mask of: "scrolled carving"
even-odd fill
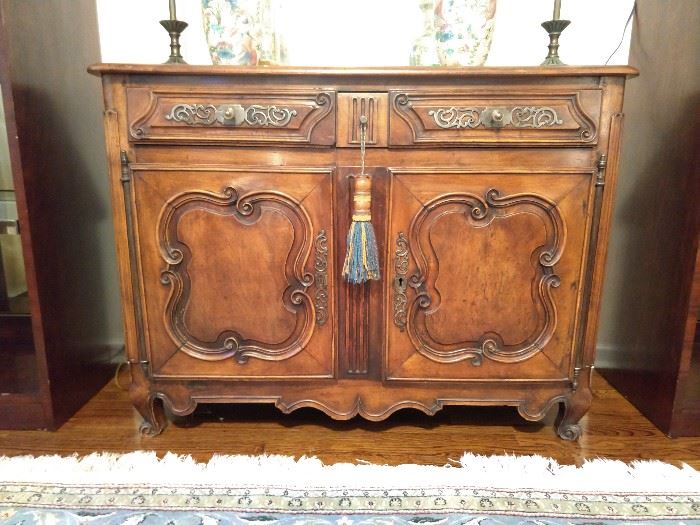
[[[173,106],[165,118],[175,122],[182,122],[190,126],[199,125],[209,126],[215,124],[218,120],[218,111],[217,107],[211,104],[187,104],[181,103]]]
[[[526,360],[542,350],[552,337],[557,325],[557,310],[552,295],[552,289],[560,286],[560,278],[554,273],[554,266],[561,258],[566,240],[565,224],[555,204],[544,197],[532,194],[517,194],[503,197],[496,189],[489,189],[483,197],[468,193],[455,193],[441,196],[427,203],[413,219],[410,229],[410,239],[411,253],[418,269],[408,280],[408,285],[417,293],[408,308],[406,329],[411,342],[418,352],[434,361],[445,363],[469,360],[476,366],[480,365],[485,357],[497,362],[510,363]],[[474,227],[486,227],[496,218],[504,218],[521,213],[531,213],[541,218],[545,227],[546,242],[533,253],[533,259],[537,262],[534,292],[542,307],[542,315],[535,333],[519,344],[506,344],[498,333],[485,333],[477,341],[465,341],[453,344],[443,344],[432,339],[426,326],[426,317],[439,309],[441,299],[435,284],[439,270],[439,262],[429,240],[429,230],[439,218],[451,214],[460,214],[465,218],[467,225]]]
[[[403,276],[407,274],[408,266],[409,262],[408,257],[409,252],[408,245],[408,240],[403,232],[400,232],[397,237],[396,246],[395,268],[397,275]]]
[[[581,428],[579,424],[564,424],[559,426],[556,430],[559,437],[564,440],[569,441],[577,441],[581,436],[582,432]]]
[[[396,275],[394,281],[393,312],[394,325],[398,326],[401,331],[405,331],[408,299],[407,296],[408,280],[406,277],[408,271],[409,261],[409,249],[408,240],[402,231],[397,235],[394,268]]]
[[[316,95],[315,102],[320,106],[331,106],[332,104],[332,98],[330,94],[326,92],[321,92]]]
[[[410,106],[410,101],[409,96],[405,93],[400,93],[395,96],[394,100],[394,104],[397,106]]]
[[[556,110],[550,107],[520,106],[516,106],[511,111],[511,122],[514,127],[529,128],[538,128],[559,125],[564,123],[558,116]]]
[[[245,89],[223,92],[216,88],[191,91],[163,87],[159,89],[150,89],[148,103],[141,103],[129,108],[129,139],[138,141],[184,139],[196,142],[225,142],[282,143],[330,145],[335,143],[334,91],[285,90],[281,92],[274,92]],[[146,89],[134,87],[134,91],[142,92]]]
[[[555,109],[544,106],[539,107],[533,106],[514,106],[504,114],[492,108],[484,107],[452,107],[436,108],[428,110],[428,115],[432,117],[436,125],[443,129],[460,129],[467,128],[474,129],[481,126],[488,127],[504,127],[510,125],[516,128],[536,128],[549,127],[563,124],[563,121],[559,118]],[[495,120],[493,116],[498,113],[500,120]]]
[[[315,242],[315,260],[314,265],[316,289],[315,295],[316,317],[316,322],[319,326],[323,326],[327,322],[329,314],[328,311],[328,277],[327,273],[328,267],[328,248],[327,243],[328,239],[325,230],[321,230],[316,237]]]
[[[244,123],[252,127],[283,127],[288,125],[293,117],[298,114],[296,109],[285,107],[257,105],[251,105],[245,108],[237,104],[232,104],[216,106],[212,104],[190,104],[180,103],[173,106],[165,118],[171,121],[184,123],[190,126],[213,126],[217,124],[228,126],[236,126]]]
[[[292,198],[277,192],[253,192],[242,195],[234,187],[227,187],[220,193],[205,191],[190,191],[175,196],[166,203],[158,221],[158,238],[161,257],[167,266],[161,273],[160,282],[171,289],[164,313],[164,322],[167,333],[180,350],[199,359],[214,361],[233,357],[243,364],[251,357],[265,360],[283,360],[295,355],[304,348],[312,336],[315,307],[306,290],[314,283],[314,275],[304,269],[312,248],[312,232],[310,219],[304,209]],[[185,314],[191,290],[191,282],[187,267],[191,258],[190,249],[178,237],[178,224],[183,215],[194,210],[230,217],[244,225],[254,227],[261,218],[264,209],[282,214],[291,222],[294,232],[292,246],[283,269],[288,285],[280,299],[287,309],[295,315],[296,321],[292,332],[283,342],[270,344],[246,338],[235,330],[226,330],[219,334],[215,341],[202,341],[188,331],[185,321]]]
[[[467,107],[459,108],[453,106],[446,108],[439,108],[428,111],[428,115],[432,116],[436,124],[443,129],[458,128],[477,128],[482,124],[481,119],[481,113],[480,109]]]
[[[280,108],[273,106],[250,105],[246,110],[246,116],[245,120],[248,125],[252,126],[269,127],[267,126],[278,127],[285,127],[298,112],[294,109],[284,107]]]
[[[399,145],[428,144],[501,144],[505,143],[534,144],[595,143],[598,137],[598,109],[601,103],[599,90],[583,89],[544,94],[536,93],[529,94],[513,92],[494,93],[485,91],[455,92],[391,92],[392,143]]]

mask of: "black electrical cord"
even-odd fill
[[[635,0],[627,20],[624,27],[622,35],[620,41],[614,51],[613,51],[605,62],[605,65],[607,65],[611,59],[620,48],[624,40],[625,35],[630,22],[635,14],[636,14],[637,4],[636,0]]]

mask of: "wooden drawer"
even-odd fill
[[[361,147],[361,135],[360,118],[364,116],[367,120],[366,137],[366,147],[386,147],[388,142],[388,93],[352,93],[338,93],[337,132],[337,147]]]
[[[129,87],[127,91],[127,114],[129,126],[129,139],[136,142],[157,141],[172,141],[188,143],[219,143],[224,142],[262,144],[272,144],[331,145],[335,143],[335,93],[331,91],[267,91],[263,93],[247,91],[235,91],[210,88],[205,90],[176,90],[171,87],[155,88]]]
[[[460,92],[416,92],[398,91],[390,92],[390,145],[399,146],[422,145],[436,146],[463,145],[499,145],[503,144],[522,145],[597,144],[602,95],[601,89],[589,89],[555,92],[550,89],[546,92],[526,90],[521,88],[518,93],[497,90]]]

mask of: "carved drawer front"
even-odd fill
[[[292,144],[331,145],[335,143],[335,93],[331,91],[235,92],[231,90],[214,89],[191,91],[181,90],[131,87],[127,90],[129,137],[131,141],[179,141],[191,143],[214,143],[225,142],[261,144],[275,143]]]
[[[334,289],[331,205],[331,170],[320,169],[174,168],[141,165],[133,168],[133,192],[144,318],[144,342],[153,373],[156,377],[283,378],[333,377],[335,367],[334,326]]]
[[[450,94],[396,91],[390,93],[390,145],[491,145],[512,143],[518,145],[586,144],[597,144],[602,92],[598,89],[590,89],[557,92],[528,90],[523,93],[515,94],[491,89],[487,92],[472,92],[461,94]]]
[[[391,273],[387,279],[387,351],[385,371],[388,380],[551,380],[562,381],[570,377],[578,323],[576,313],[585,268],[584,259],[593,188],[592,173],[550,173],[514,174],[446,173],[436,169],[429,172],[395,171],[392,181],[389,268]]]
[[[360,147],[361,137],[360,119],[363,115],[367,119],[366,136],[366,147],[386,147],[388,142],[388,93],[338,93],[337,143],[338,147]]]

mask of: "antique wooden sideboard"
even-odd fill
[[[540,420],[554,404],[561,404],[556,430],[563,439],[577,439],[580,419],[591,405],[590,380],[619,149],[625,78],[637,72],[629,67],[320,69],[273,67],[143,66],[102,64],[90,69],[103,77],[106,132],[133,403],[144,418],[144,433],[159,434],[166,422],[164,408],[181,416],[192,412],[198,403],[270,402],[284,412],[312,406],[339,420],[357,416],[378,421],[407,406],[432,415],[446,405],[514,405],[527,420]],[[379,249],[382,279],[361,285],[346,284],[341,275],[351,208],[350,182],[360,169],[360,119],[366,116],[366,171],[373,177],[371,211]]]

